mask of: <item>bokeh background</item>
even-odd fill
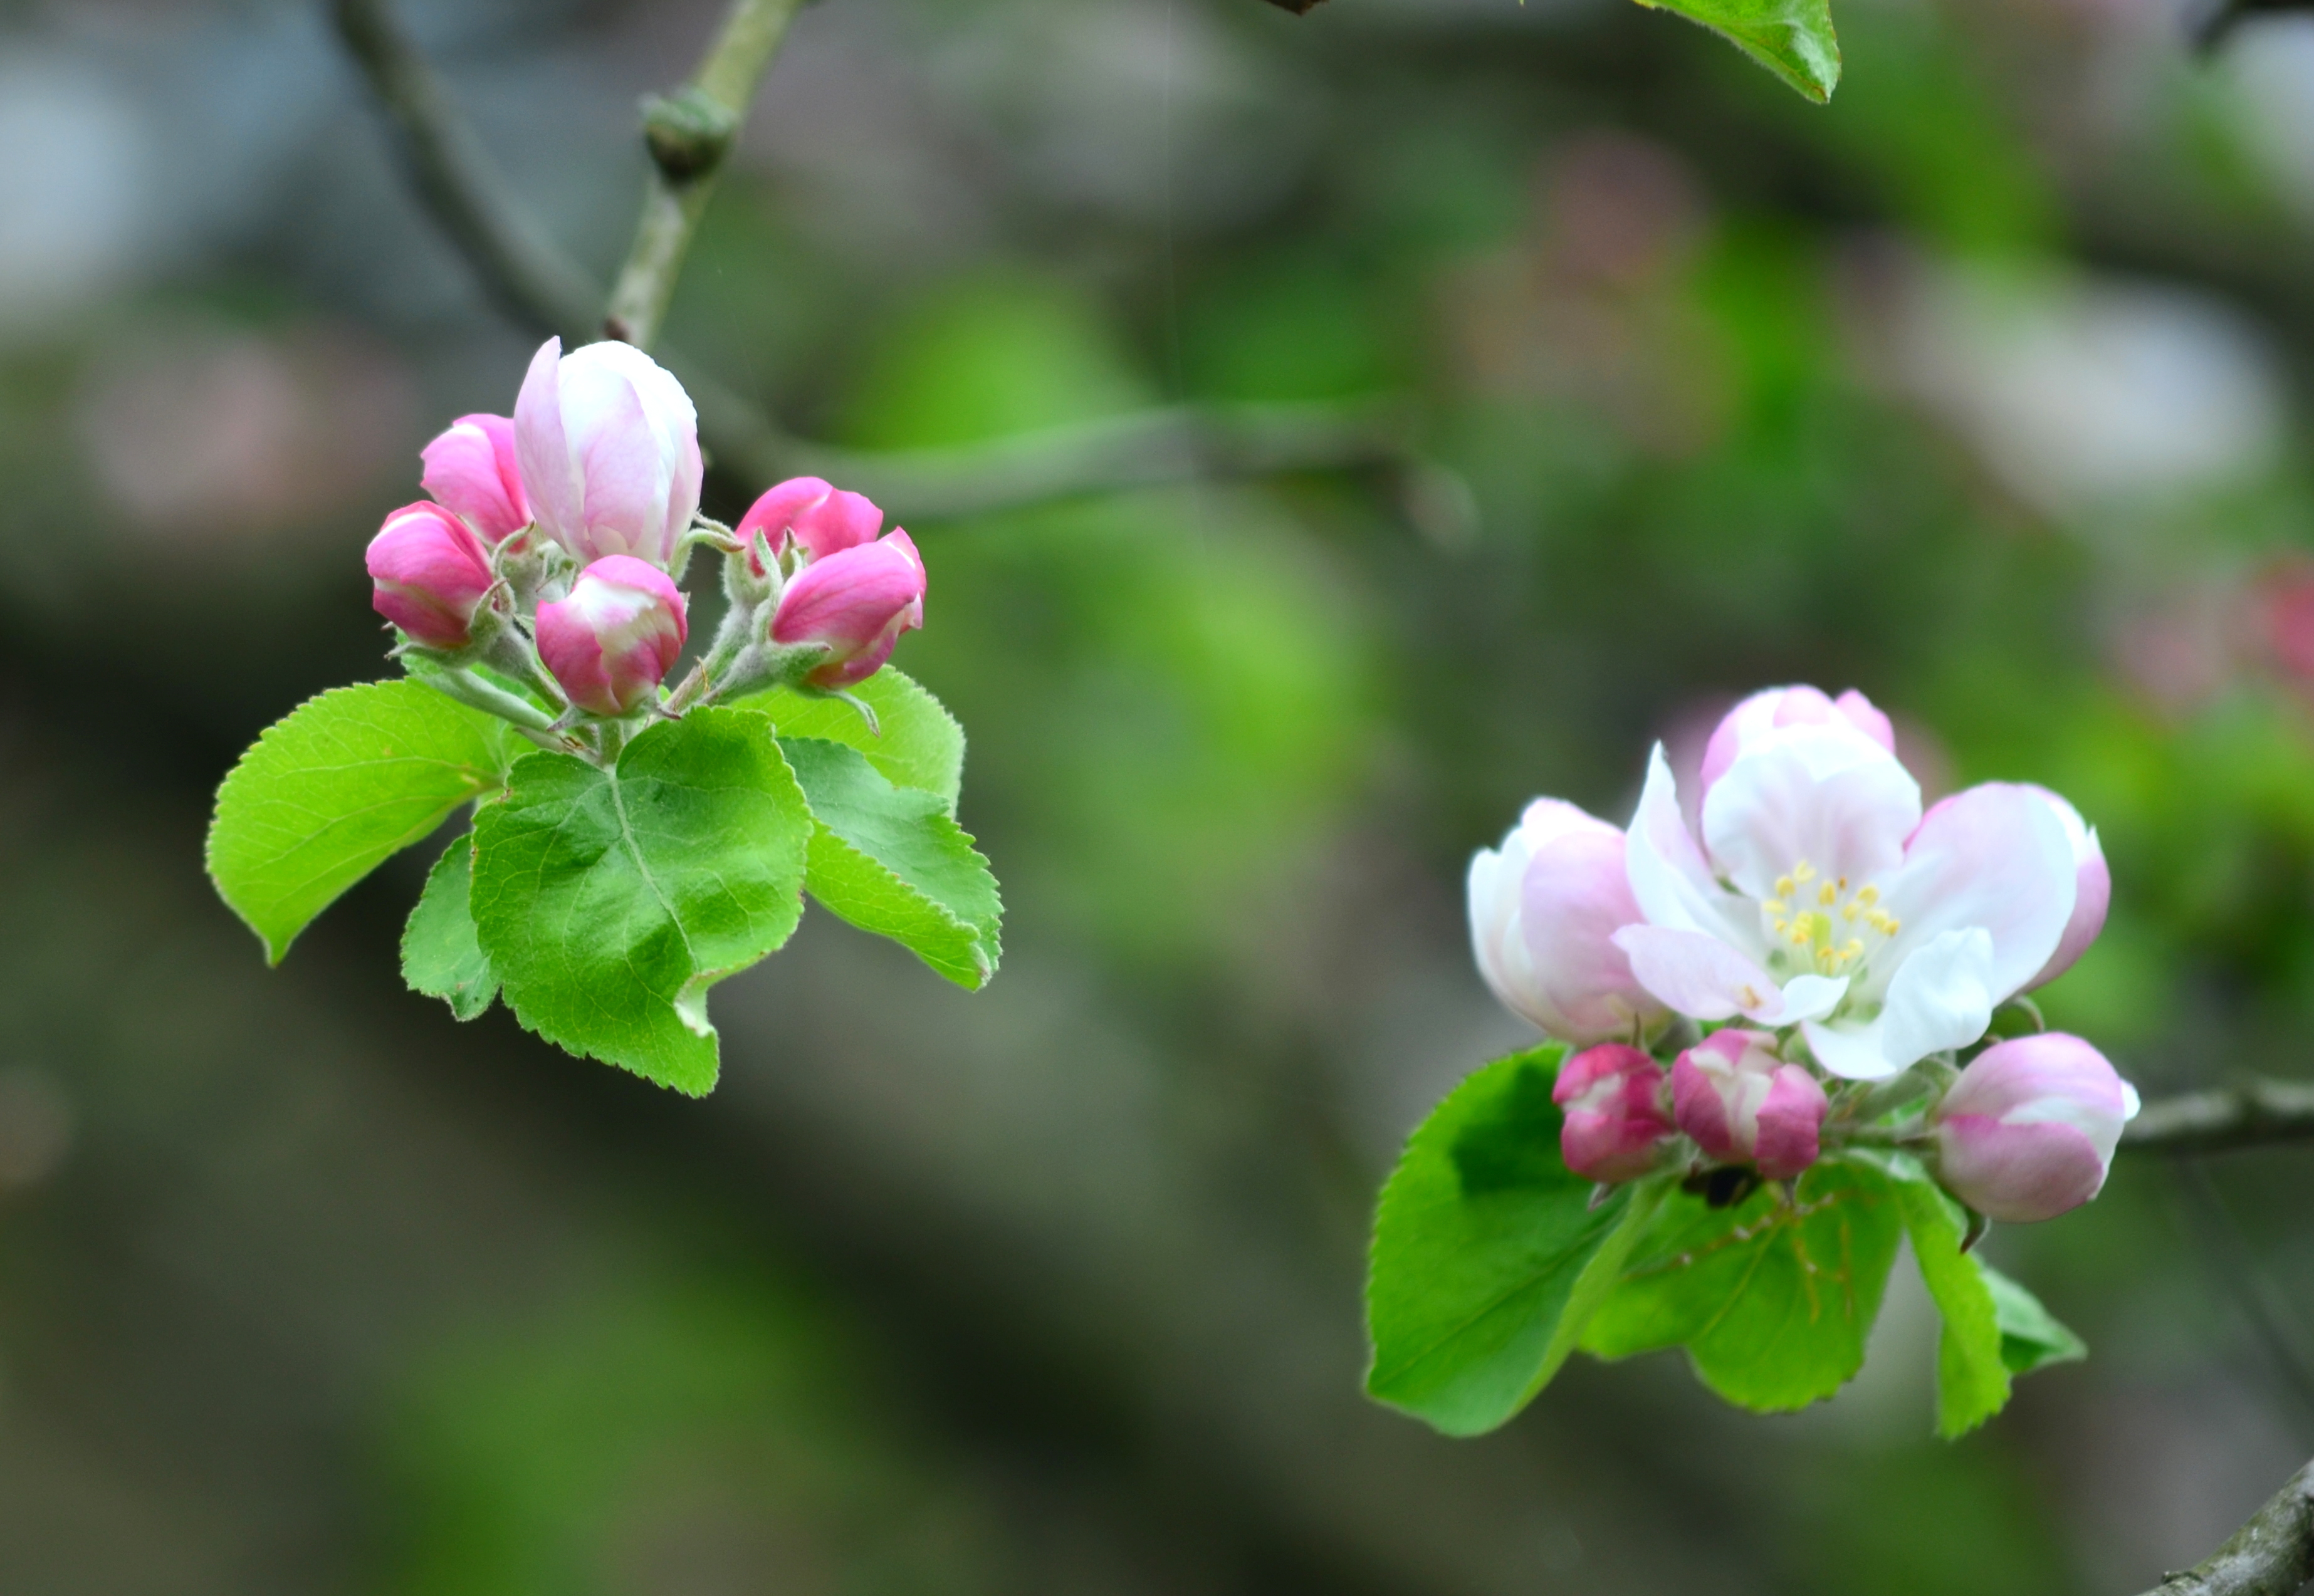
[[[2126,1165],[2092,1209],[1989,1245],[2095,1348],[1957,1446],[1930,1440],[1933,1313],[1902,1270],[1864,1376],[1824,1408],[1772,1421],[1719,1409],[1672,1356],[1573,1369],[1504,1433],[1455,1444],[1362,1401],[1361,1257],[1369,1201],[1407,1128],[1467,1069],[1523,1039],[1471,968],[1461,872],[1538,792],[1625,816],[1652,738],[1690,751],[1734,694],[1774,681],[1859,686],[1894,712],[1924,780],[2040,780],[2100,825],[2117,883],[2110,929],[2046,1001],[2151,1092],[2309,1068],[2314,961],[2314,511],[2304,395],[2314,362],[2314,19],[2256,18],[2200,57],[2170,0],[1845,0],[1846,83],[1819,110],[1695,28],[1614,0],[1335,0],[1302,20],[1255,0],[823,0],[798,22],[697,246],[667,339],[805,435],[866,449],[963,443],[1176,401],[1403,401],[1426,465],[1185,484],[912,525],[932,571],[931,622],[898,656],[970,729],[965,816],[1007,889],[1006,967],[976,997],[817,913],[785,953],[718,992],[725,1081],[694,1103],[403,992],[394,952],[423,851],[350,893],[273,973],[199,874],[208,793],[252,734],[316,690],[384,674],[359,551],[384,510],[416,496],[416,448],[455,413],[508,407],[533,339],[499,316],[409,193],[319,5],[282,0],[6,0],[0,55],[0,1589],[24,1593],[2127,1593],[2205,1554],[2314,1447],[2314,1151]],[[622,254],[642,178],[636,98],[682,77],[716,16],[699,0],[404,0],[404,10],[534,214],[600,277]]]

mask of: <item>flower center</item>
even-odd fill
[[[1826,877],[1804,858],[1773,885],[1776,895],[1761,902],[1762,913],[1780,953],[1790,963],[1826,976],[1854,974],[1876,948],[1900,931],[1901,921],[1881,906],[1879,888],[1868,883],[1852,887],[1849,877]]]

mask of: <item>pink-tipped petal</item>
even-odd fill
[[[807,565],[785,588],[769,629],[772,641],[785,646],[822,644],[831,652],[805,679],[824,690],[843,688],[871,675],[888,660],[901,633],[923,625],[926,574],[912,541],[898,529],[876,542],[841,551]]]
[[[428,648],[448,650],[463,648],[471,640],[473,621],[481,599],[493,582],[488,553],[471,527],[437,503],[420,501],[392,513],[367,549],[366,564],[374,584],[373,607],[415,642]]]
[[[2096,829],[2089,826],[2070,801],[2045,789],[2026,783],[2027,789],[2040,794],[2055,813],[2071,847],[2076,869],[2076,891],[2072,912],[2054,953],[2027,984],[2027,990],[2045,985],[2068,971],[2095,941],[2103,930],[2111,902],[2111,877]]]
[[[1708,743],[1700,772],[1700,787],[1706,794],[1748,746],[1776,729],[1800,725],[1841,726],[1860,732],[1893,754],[1894,747],[1894,729],[1889,719],[1856,689],[1846,690],[1834,701],[1813,686],[1795,685],[1761,691],[1745,699],[1719,721]]]
[[[1576,1054],[1563,1064],[1554,1089],[1554,1099],[1564,1110],[1561,1136],[1563,1160],[1571,1171],[1592,1180],[1610,1182],[1635,1179],[1654,1168],[1664,1141],[1674,1129],[1662,1106],[1664,1071],[1646,1052],[1626,1045],[1603,1045]]]
[[[1758,1112],[1754,1159],[1760,1173],[1770,1179],[1794,1179],[1818,1160],[1821,1127],[1828,1109],[1828,1098],[1820,1084],[1804,1068],[1786,1063],[1773,1071],[1767,1093]]]
[[[494,544],[529,524],[531,517],[520,475],[514,424],[510,418],[487,414],[463,416],[421,450],[423,488],[435,500],[462,517],[486,541]]]
[[[2058,815],[2037,789],[1989,782],[1950,796],[1930,809],[1905,846],[1903,866],[1886,880],[1886,907],[1901,920],[1902,930],[1876,960],[1895,968],[1914,952],[1948,932],[1981,927],[1991,938],[1992,960],[1985,973],[1989,1003],[1996,1006],[2023,988],[2053,957],[2074,913],[2079,877],[2073,850]]]
[[[518,394],[514,417],[517,455],[521,481],[530,509],[543,533],[568,549],[583,535],[584,482],[563,428],[559,376],[561,356],[560,338],[549,338],[534,354]]]
[[[1672,1010],[1704,1021],[1722,1020],[1739,1015],[1765,1023],[1781,1023],[1785,1006],[1782,991],[1769,972],[1719,939],[1700,932],[1667,930],[1657,926],[1631,925],[1616,931],[1612,940],[1626,956],[1638,985]]]
[[[628,556],[608,556],[586,568],[565,599],[540,604],[535,621],[539,657],[574,704],[600,716],[622,716],[649,701],[678,657],[687,635],[686,603],[665,572],[651,563]]]
[[[1892,754],[1841,721],[1838,727],[1811,723],[1777,729],[1750,745],[1704,797],[1702,838],[1709,855],[1737,889],[1757,902],[1775,896],[1775,882],[1805,861],[1827,880],[1873,881],[1903,860],[1905,840],[1921,822],[1919,786]]]
[[[2050,1218],[2090,1199],[2100,1190],[2122,1131],[2139,1108],[2137,1093],[2088,1042],[2062,1033],[2048,1033],[1998,1043],[1971,1062],[1934,1112],[1940,1177],[1956,1196],[1990,1217],[2018,1222]]]

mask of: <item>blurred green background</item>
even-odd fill
[[[693,1103],[404,992],[393,950],[426,859],[402,860],[336,906],[274,973],[199,873],[208,792],[253,733],[318,689],[384,673],[359,553],[383,511],[416,496],[416,448],[455,413],[509,407],[531,342],[495,315],[409,194],[318,6],[285,0],[5,0],[0,10],[0,1587],[11,1592],[841,1593],[2124,1592],[2204,1556],[2314,1447],[2314,1155],[2124,1165],[2092,1209],[1989,1245],[2094,1347],[1958,1446],[1929,1440],[1934,1317],[1916,1285],[1894,1290],[1865,1375],[1825,1408],[1776,1421],[1719,1410],[1672,1357],[1574,1368],[1506,1433],[1453,1444],[1358,1398],[1366,1206],[1403,1133],[1462,1071],[1522,1039],[1469,964],[1461,872],[1541,792],[1623,819],[1654,737],[1689,757],[1735,694],[1772,682],[1860,687],[1893,712],[1924,781],[2042,780],[2101,827],[2116,883],[2106,939],[2046,999],[2152,1094],[2257,1069],[2304,1077],[2314,1000],[2314,501],[2302,396],[2314,357],[2314,21],[2261,18],[2196,58],[2170,0],[1848,0],[1841,93],[1815,110],[1699,29],[1611,0],[1335,0],[1302,20],[1254,0],[823,0],[798,22],[698,244],[667,336],[801,432],[867,449],[961,443],[1174,401],[1405,401],[1428,466],[1197,483],[912,525],[932,572],[928,625],[897,656],[970,729],[964,814],[1007,890],[1006,968],[975,997],[821,914],[769,966],[719,991],[724,1085]],[[716,14],[694,0],[406,0],[405,11],[537,215],[601,276],[622,252],[640,182],[635,97],[682,76]]]

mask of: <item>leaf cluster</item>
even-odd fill
[[[782,689],[650,725],[605,766],[564,753],[533,751],[499,721],[411,679],[337,689],[310,701],[261,736],[222,785],[207,850],[210,877],[278,963],[313,917],[388,857],[430,836],[460,807],[473,806],[475,822],[435,862],[402,939],[405,979],[469,1020],[502,998],[522,1025],[574,1054],[602,1059],[693,1096],[712,1089],[720,1066],[706,992],[782,947],[798,926],[807,894],[845,921],[906,946],[940,974],[970,991],[985,984],[1000,960],[1001,900],[986,863],[955,819],[964,748],[961,728],[929,692],[889,668],[857,688],[878,717],[874,732],[852,706]]]
[[[2014,1376],[2085,1355],[2083,1345],[2024,1290],[1965,1249],[1967,1218],[1909,1153],[1857,1147],[1819,1162],[1791,1187],[1762,1186],[1738,1203],[1716,1208],[1665,1175],[1605,1189],[1569,1172],[1559,1157],[1560,1113],[1550,1095],[1566,1047],[1557,1043],[1497,1061],[1470,1076],[1416,1131],[1380,1199],[1366,1299],[1373,1352],[1368,1392],[1454,1436],[1481,1434],[1515,1416],[1577,1349],[1611,1360],[1677,1346],[1706,1386],[1727,1401],[1758,1412],[1789,1412],[1832,1395],[1859,1370],[1901,1239],[1907,1236],[1942,1321],[1938,1365],[1938,1431],[1949,1438],[1967,1433],[2006,1405]]]

